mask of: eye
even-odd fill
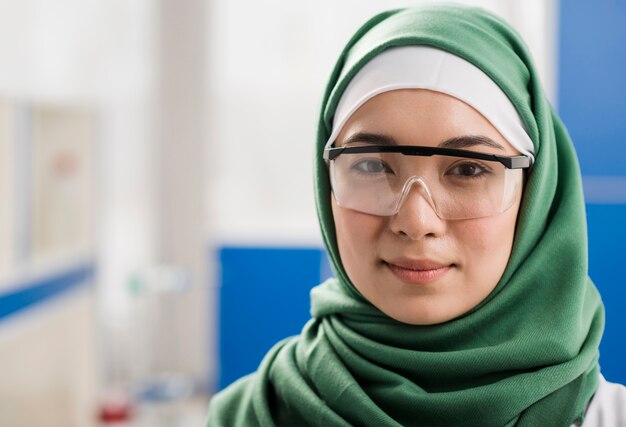
[[[393,170],[383,161],[379,159],[363,159],[353,164],[351,168],[356,171],[360,173],[367,174],[378,174],[389,173],[394,174]]]
[[[446,175],[452,175],[457,176],[461,178],[477,178],[491,173],[490,169],[484,165],[474,162],[465,162],[461,163],[458,163],[446,171]]]

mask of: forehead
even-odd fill
[[[447,139],[465,136],[482,136],[492,139],[505,147],[506,153],[511,155],[519,153],[482,114],[466,103],[452,96],[438,92],[422,89],[401,89],[382,93],[370,99],[357,109],[343,127],[336,140],[336,145],[340,145],[353,134],[361,132],[383,134],[391,137],[400,145],[413,145],[436,146]]]

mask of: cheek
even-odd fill
[[[483,282],[495,287],[506,268],[513,244],[515,230],[517,209],[512,209],[498,216],[467,221],[465,224],[460,224],[454,233],[457,237],[457,247],[461,248],[463,269],[469,282]]]
[[[337,205],[333,198],[332,203],[332,208],[335,225],[338,244],[342,262],[348,272],[360,269],[370,257],[375,256],[378,245],[380,241],[380,237],[385,227],[385,218],[361,213],[352,210],[343,208]]]

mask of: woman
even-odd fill
[[[483,10],[452,5],[430,6],[385,12],[372,18],[354,35],[342,53],[327,85],[318,127],[316,175],[317,207],[324,240],[337,277],[312,290],[312,316],[300,336],[280,342],[267,354],[257,372],[236,382],[211,400],[208,425],[425,426],[605,426],[626,423],[626,390],[604,380],[599,373],[598,348],[603,331],[604,309],[597,290],[587,276],[585,212],[579,170],[571,140],[546,100],[526,46],[503,21]]]

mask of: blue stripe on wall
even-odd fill
[[[583,183],[585,199],[588,204],[615,204],[626,205],[626,176],[590,176],[588,175],[583,177]],[[622,226],[620,223],[618,226]]]
[[[93,276],[94,268],[92,264],[88,264],[76,267],[58,274],[30,282],[25,283],[16,290],[10,291],[0,295],[0,321],[27,308],[32,307],[49,299],[60,295],[79,286],[87,284]]]

